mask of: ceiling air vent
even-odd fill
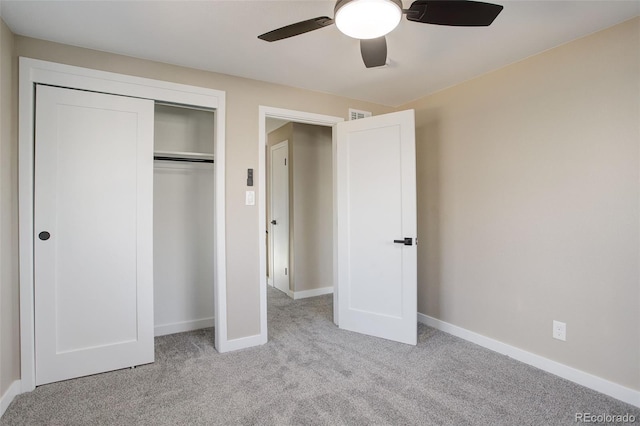
[[[364,118],[373,116],[372,115],[372,113],[367,111],[358,110],[350,108],[349,111],[349,120],[355,120]]]

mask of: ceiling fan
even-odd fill
[[[359,39],[362,58],[367,68],[377,67],[385,65],[387,57],[387,47],[385,35],[392,31],[399,23],[404,13],[409,21],[438,25],[472,27],[481,26],[489,26],[503,9],[501,5],[465,0],[415,0],[409,9],[402,9],[402,0],[338,0],[334,9],[334,19],[324,16],[299,22],[262,34],[257,38],[270,42],[277,41],[326,27],[335,23],[339,30],[348,36]]]

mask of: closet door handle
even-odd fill
[[[43,231],[38,234],[39,239],[43,241],[45,241],[49,239],[50,237],[50,233],[46,231]]]
[[[276,220],[272,220],[270,223],[273,225],[277,225],[277,221]]]

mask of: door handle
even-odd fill
[[[400,240],[394,240],[394,243],[403,244],[407,246],[411,246],[413,243],[413,239],[409,237],[405,237],[404,239]]]
[[[277,221],[275,220],[271,220],[270,224],[271,223],[273,225],[277,225]]]
[[[43,231],[38,234],[39,239],[43,241],[45,241],[49,239],[50,237],[50,233],[46,231]]]

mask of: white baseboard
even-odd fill
[[[234,351],[248,348],[265,344],[267,341],[266,335],[259,334],[257,335],[249,336],[241,338],[231,340],[227,340],[220,348],[216,348],[218,352],[222,353]]]
[[[328,294],[332,294],[334,290],[333,286],[328,286],[330,287],[326,287],[308,290],[290,292],[290,296],[295,300],[306,298],[314,297]]]
[[[21,393],[21,384],[20,380],[15,380],[9,387],[6,391],[2,396],[0,400],[0,417],[4,414],[6,410],[17,395]]]
[[[560,363],[499,341],[426,315],[418,313],[418,321],[439,330],[479,345],[550,373],[581,385],[617,399],[635,406],[640,407],[640,392],[591,374]]]
[[[214,326],[214,317],[209,317],[209,318],[173,323],[161,325],[154,326],[154,335],[155,337],[177,333],[212,327]]]

